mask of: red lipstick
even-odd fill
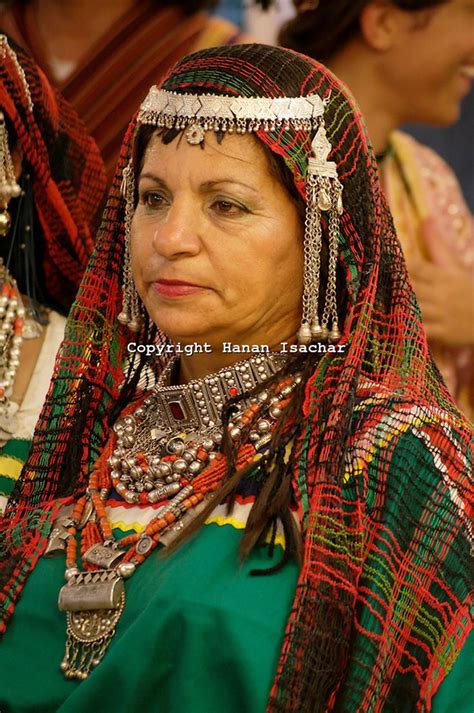
[[[159,295],[170,298],[173,298],[191,295],[204,290],[205,288],[199,285],[181,280],[173,280],[161,279],[154,283],[153,284],[154,288],[158,293]]]

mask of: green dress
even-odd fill
[[[67,680],[59,667],[64,655],[66,616],[57,609],[58,592],[64,583],[64,557],[42,558],[29,578],[0,646],[0,713],[88,713],[96,710],[105,713],[264,713],[276,670],[297,581],[298,567],[291,562],[272,576],[252,576],[250,570],[267,568],[278,562],[283,553],[283,538],[278,534],[272,557],[267,547],[255,552],[241,565],[238,555],[239,542],[253,499],[239,496],[232,514],[228,515],[224,507],[218,508],[195,536],[169,558],[155,551],[125,584],[126,605],[110,645],[102,661],[85,681]],[[471,713],[474,709],[474,685],[471,666],[474,654],[474,637],[470,638],[435,697],[432,710],[436,713]],[[108,515],[117,538],[128,532],[142,530],[149,518],[146,509],[112,499],[108,504]]]
[[[276,668],[283,639],[285,623],[291,608],[298,574],[296,564],[290,564],[273,576],[249,576],[252,568],[265,568],[276,563],[282,554],[281,546],[276,546],[273,558],[269,558],[267,548],[253,555],[241,566],[237,557],[241,529],[213,522],[203,527],[196,537],[169,558],[153,553],[126,584],[126,605],[113,639],[100,665],[82,682],[67,680],[58,667],[64,655],[66,616],[57,609],[58,592],[64,581],[64,558],[42,559],[30,577],[0,647],[0,712],[5,713],[82,713],[99,710],[103,713],[131,713],[141,711],[192,713],[255,713],[264,711]]]

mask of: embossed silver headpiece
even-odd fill
[[[336,298],[336,272],[339,226],[339,216],[342,212],[342,186],[338,179],[336,163],[327,160],[332,147],[326,135],[324,120],[326,101],[316,94],[306,96],[269,98],[261,97],[223,96],[212,94],[200,95],[172,92],[152,86],[139,111],[137,123],[162,128],[184,130],[188,143],[197,145],[203,142],[206,131],[220,131],[243,134],[247,132],[285,130],[315,132],[311,154],[308,158],[308,168],[306,184],[307,196],[304,245],[304,279],[302,323],[297,335],[299,342],[305,344],[317,339],[330,339],[335,341],[341,337],[338,326]],[[140,311],[130,269],[130,230],[134,207],[134,181],[132,160],[123,171],[122,191],[126,202],[125,221],[126,247],[123,293],[123,308],[117,319],[135,332],[141,327]],[[326,296],[320,323],[319,318],[319,296],[322,235],[322,212],[327,213],[329,244],[328,284],[326,288]]]
[[[318,126],[319,118],[324,114],[324,103],[320,96],[263,98],[222,96],[210,94],[197,95],[172,92],[152,87],[140,108],[138,119],[138,123],[151,124],[161,127],[183,129],[188,128],[186,135],[189,143],[199,143],[203,140],[205,131],[210,130],[242,133],[263,130],[268,131],[283,128],[305,129],[310,131]]]

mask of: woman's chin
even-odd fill
[[[212,339],[213,335],[213,331],[201,324],[181,323],[177,320],[172,321],[160,319],[154,322],[171,342],[184,344],[191,344],[209,343]]]

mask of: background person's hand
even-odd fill
[[[424,260],[411,260],[408,264],[408,269],[422,313],[423,322],[429,339],[449,347],[474,346],[474,281],[469,271],[465,269],[451,266],[445,267],[434,265]]]
[[[421,310],[424,324],[429,340],[448,347],[474,346],[474,277],[470,268],[460,263],[459,254],[448,245],[441,234],[439,225],[433,216],[428,216],[421,225],[422,241],[427,248],[433,262],[420,258],[407,259],[408,270]],[[472,243],[465,233],[464,250],[472,250]],[[467,253],[462,257],[469,263],[469,257]]]

